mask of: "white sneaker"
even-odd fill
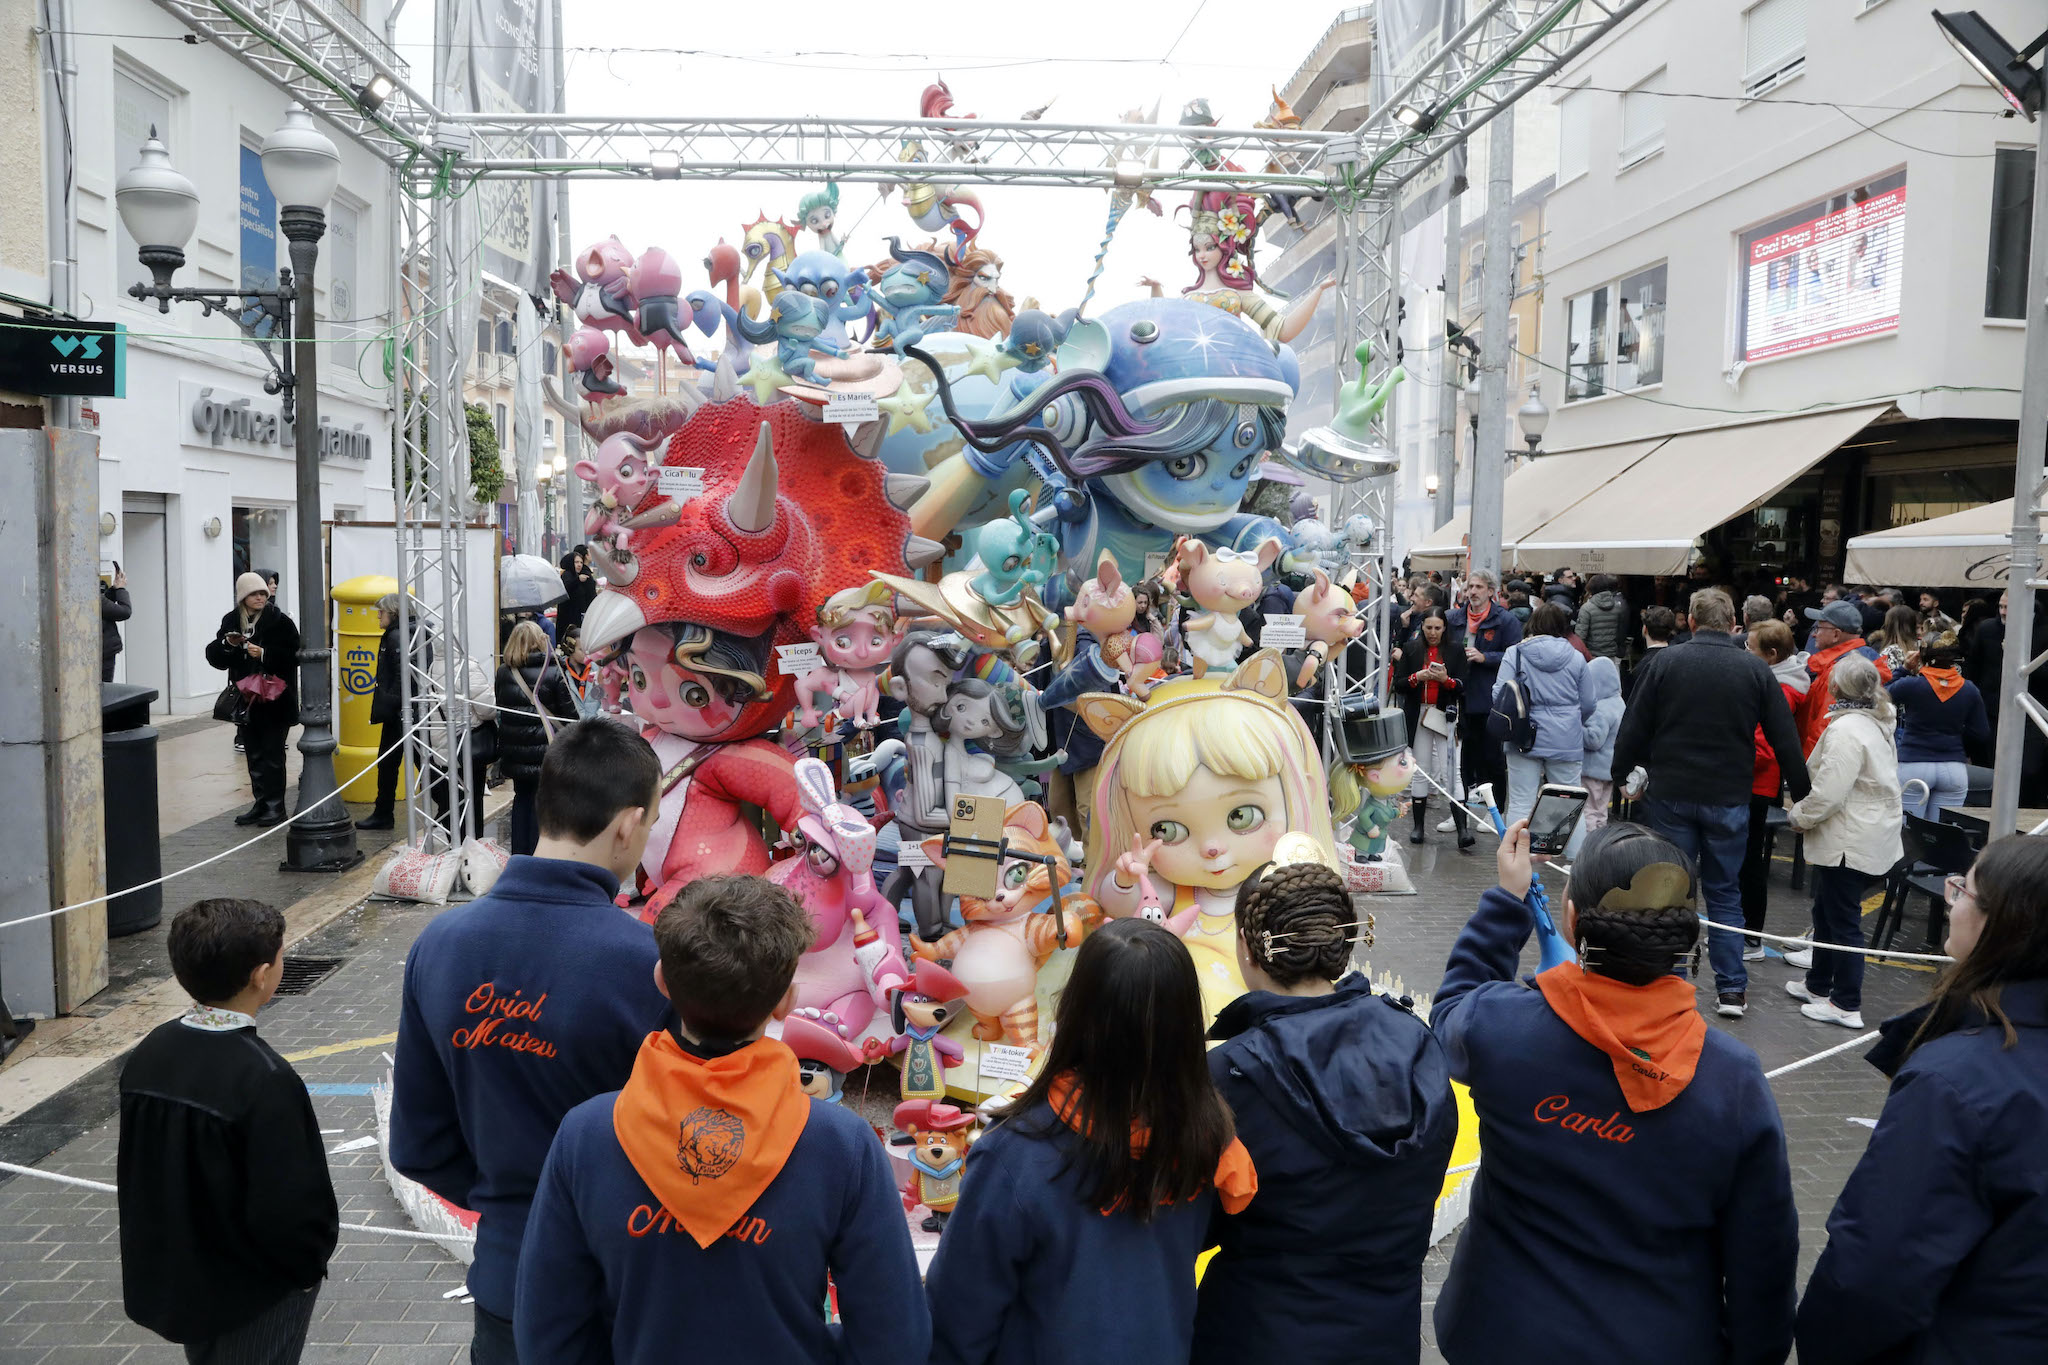
[[[1802,980],[1792,979],[1784,983],[1787,994],[1797,1000],[1804,1002],[1811,1002],[1816,999],[1804,984]]]
[[[1759,944],[1745,949],[1742,956],[1745,962],[1760,961],[1765,959],[1767,955],[1764,948]]]
[[[1453,832],[1457,826],[1454,817],[1447,816],[1435,826],[1438,832],[1447,833]]]
[[[1783,954],[1783,960],[1786,965],[1803,970],[1810,969],[1813,964],[1813,948],[1802,948],[1792,951],[1788,951]]]
[[[1844,1011],[1827,1000],[1816,1000],[1801,1006],[1801,1014],[1814,1021],[1837,1024],[1847,1029],[1861,1030],[1864,1026],[1860,1011]]]

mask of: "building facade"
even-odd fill
[[[201,217],[176,283],[204,287],[256,287],[290,262],[258,150],[288,109],[283,94],[212,45],[184,43],[185,30],[149,0],[113,0],[76,39],[78,100],[72,113],[77,169],[78,262],[83,315],[123,323],[129,332],[126,397],[90,403],[99,433],[103,560],[126,569],[134,607],[117,676],[157,688],[166,711],[205,711],[220,688],[220,674],[206,665],[202,651],[232,603],[235,577],[248,570],[277,574],[282,605],[297,608],[296,466],[293,433],[264,384],[272,372],[260,339],[236,318],[177,303],[165,314],[126,295],[129,284],[149,278],[116,211],[115,188],[153,128],[199,193]],[[388,520],[392,515],[392,420],[387,350],[395,252],[388,169],[334,128],[324,128],[342,155],[339,188],[330,204],[315,283],[319,338],[322,518],[327,521]]]
[[[1720,524],[1699,528],[1692,559],[1717,581],[1749,584],[1788,574],[1839,575],[1846,539],[2011,495],[2023,343],[2024,274],[2036,125],[1998,116],[2006,106],[1940,37],[1926,10],[1892,0],[1656,1],[1636,13],[1558,76],[1557,184],[1547,203],[1539,383],[1554,417],[1544,446],[1556,452],[1615,451],[1630,443],[1742,424],[1758,443],[1782,446]],[[2042,22],[2038,4],[1983,0],[1984,18],[2024,42]],[[1832,409],[1870,409],[1870,420],[1847,431],[1799,416]],[[1668,463],[1664,476],[1714,481],[1717,470]]]

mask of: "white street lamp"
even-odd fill
[[[324,212],[338,183],[341,162],[335,144],[317,129],[306,109],[295,104],[287,112],[283,122],[263,143],[260,155],[265,178],[283,209],[302,208]]]
[[[138,245],[140,260],[149,267],[160,289],[168,287],[173,273],[185,263],[184,248],[195,230],[199,211],[198,195],[190,180],[174,169],[166,147],[152,125],[137,165],[119,176],[116,187],[117,208],[123,222]],[[170,298],[159,295],[159,311],[168,313]]]
[[[1517,412],[1518,423],[1532,454],[1537,450],[1552,415],[1540,398],[1540,383],[1532,380],[1529,399]]]

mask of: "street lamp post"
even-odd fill
[[[1551,416],[1550,411],[1540,398],[1540,383],[1532,380],[1528,401],[1517,411],[1517,421],[1532,458],[1536,453]]]
[[[176,171],[153,129],[138,166],[119,178],[116,205],[155,281],[130,287],[131,296],[156,302],[166,314],[172,302],[198,302],[205,313],[259,311],[271,320],[281,342],[281,361],[266,341],[260,344],[273,369],[264,389],[280,396],[283,420],[295,431],[300,649],[301,771],[297,811],[287,830],[285,870],[339,872],[360,863],[353,822],[340,798],[332,757],[336,747],[330,665],[332,657],[321,534],[320,447],[313,283],[327,206],[339,177],[339,154],[303,108],[294,106],[261,150],[264,175],[281,205],[280,224],[288,243],[291,267],[280,270],[277,288],[261,291],[192,289],[171,284],[198,217],[198,196],[188,180]]]

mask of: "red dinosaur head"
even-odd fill
[[[870,570],[906,573],[905,550],[910,534],[909,518],[886,498],[884,465],[854,453],[840,427],[820,422],[801,404],[784,400],[762,408],[744,397],[700,407],[667,441],[661,467],[702,469],[702,493],[679,501],[663,494],[657,481],[631,511],[627,543],[639,567],[631,582],[608,587],[586,615],[583,639],[592,653],[624,641],[645,626],[688,621],[734,636],[780,645],[804,642],[817,610],[833,592],[869,581]],[[766,676],[772,690],[727,737],[757,734],[778,722],[791,706],[791,679],[772,666]]]

